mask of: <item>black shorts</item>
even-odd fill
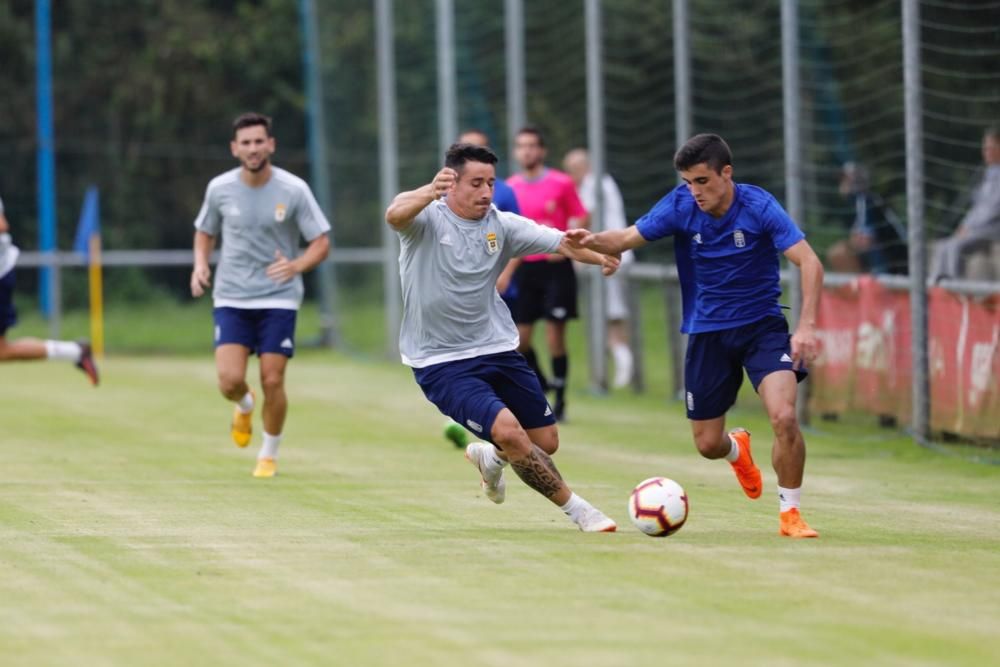
[[[15,274],[13,268],[6,274],[0,278],[0,337],[4,336],[8,328],[13,327],[17,320],[16,310],[14,306],[13,295],[15,284]]]
[[[553,262],[543,261],[522,263],[515,272],[514,280],[517,285],[518,293],[513,314],[515,324],[531,324],[540,319],[552,321],[565,321],[577,318],[577,282],[571,260]]]

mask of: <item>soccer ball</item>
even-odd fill
[[[684,490],[676,481],[663,477],[653,477],[643,481],[637,485],[630,495],[628,508],[630,518],[635,526],[642,532],[652,537],[666,537],[678,531],[684,524],[688,515],[688,499]]]

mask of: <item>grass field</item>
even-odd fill
[[[758,502],[745,500],[725,463],[702,461],[692,449],[681,407],[654,395],[597,397],[575,390],[557,461],[569,484],[620,522],[618,534],[582,535],[552,506],[511,477],[506,505],[495,506],[480,495],[475,472],[439,434],[443,418],[423,398],[405,367],[306,351],[290,367],[291,412],[277,479],[251,478],[253,451],[231,446],[227,431],[229,408],[215,393],[211,357],[113,357],[104,365],[105,385],[92,391],[77,372],[62,364],[5,365],[0,371],[0,422],[5,480],[0,489],[0,661],[5,665],[381,665],[595,666],[747,664],[772,665],[985,665],[1000,662],[996,633],[1000,623],[1000,469],[945,457],[855,426],[831,425],[810,435],[804,514],[821,533],[819,541],[792,541],[778,537],[773,472],[764,469],[768,491]],[[679,533],[662,541],[643,536],[628,524],[625,501],[633,484],[657,473],[682,482],[691,498],[691,519]],[[742,408],[732,418],[757,433],[758,460],[767,461],[767,428],[758,410]]]

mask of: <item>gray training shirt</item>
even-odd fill
[[[259,309],[268,308],[299,309],[303,295],[303,282],[300,275],[284,283],[275,282],[266,275],[266,267],[275,261],[277,251],[290,260],[299,255],[299,235],[310,241],[330,230],[330,226],[306,183],[289,172],[272,166],[272,176],[265,185],[254,188],[247,185],[239,178],[241,167],[219,175],[209,183],[203,205],[194,224],[197,230],[216,237],[222,231],[223,239],[220,261],[215,274],[213,296],[215,306]]]
[[[399,341],[402,363],[415,368],[513,350],[518,347],[518,333],[507,307],[496,290],[496,280],[510,259],[524,255],[555,252],[564,233],[515,214],[501,211],[492,205],[483,220],[465,220],[450,210],[444,200],[438,200],[423,209],[406,229],[400,232],[401,250],[399,260],[403,297],[403,315]]]

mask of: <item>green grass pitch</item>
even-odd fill
[[[810,434],[804,513],[822,538],[797,542],[778,537],[773,471],[763,465],[767,490],[757,502],[745,499],[726,464],[702,460],[693,449],[681,406],[654,395],[595,397],[576,389],[556,461],[571,486],[620,522],[618,534],[582,535],[557,509],[511,476],[507,503],[496,507],[480,494],[476,473],[441,435],[442,419],[400,365],[307,351],[289,367],[290,414],[277,479],[259,481],[249,476],[259,435],[248,450],[238,450],[228,438],[229,406],[217,395],[211,356],[161,358],[113,357],[104,365],[104,385],[95,391],[65,363],[0,366],[0,437],[4,477],[0,495],[0,665],[375,665],[598,666],[748,664],[771,665],[986,665],[1000,661],[996,633],[1000,616],[1000,468],[955,460],[852,425],[827,425]],[[686,527],[667,539],[647,538],[628,523],[625,501],[634,483],[658,473],[678,480],[690,495],[691,513]],[[758,408],[738,408],[730,421],[754,431],[758,462],[767,462],[768,429]]]

